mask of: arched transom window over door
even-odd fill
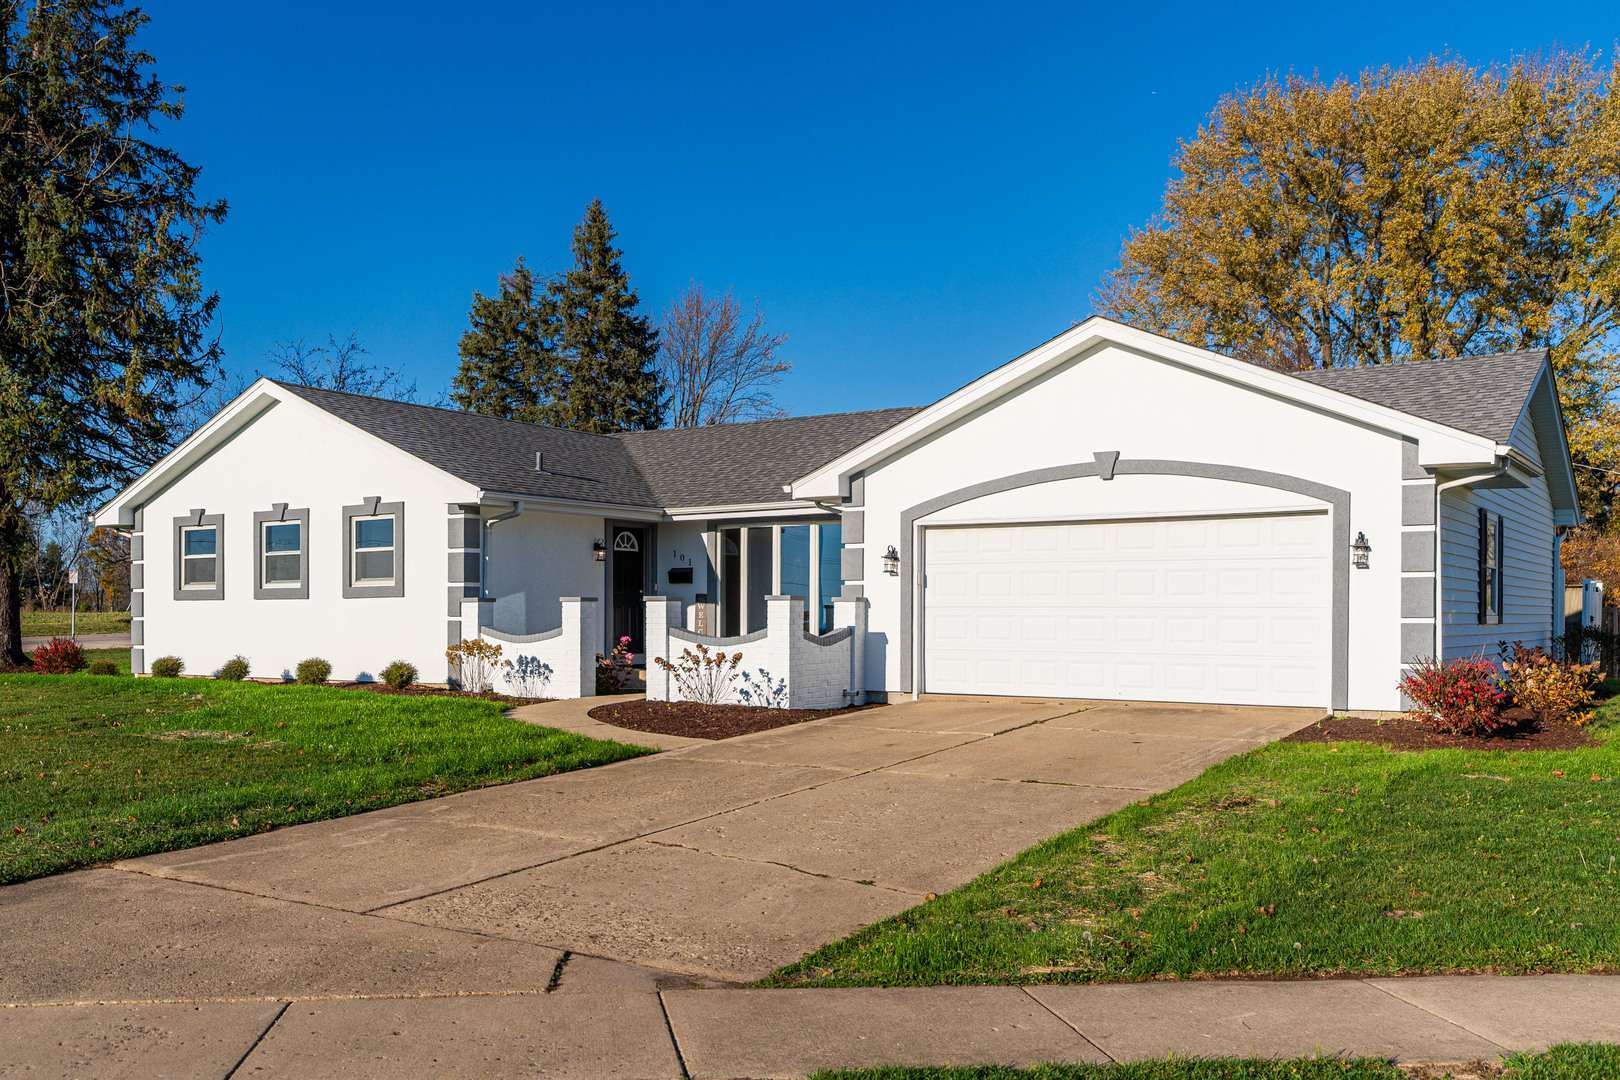
[[[616,536],[614,542],[614,551],[639,552],[639,542],[637,537],[634,533],[627,531],[620,531]]]

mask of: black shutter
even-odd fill
[[[1495,531],[1497,543],[1494,578],[1496,592],[1495,601],[1496,623],[1501,624],[1505,618],[1505,525],[1501,515],[1495,515]]]
[[[1478,602],[1477,621],[1481,624],[1487,623],[1488,609],[1488,512],[1482,508],[1478,510],[1478,580],[1477,584]]]

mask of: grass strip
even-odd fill
[[[296,823],[326,819],[478,787],[601,765],[653,751],[509,720],[498,703],[440,697],[390,696],[330,688],[182,679],[141,679],[89,676],[0,675],[0,885],[99,862],[189,847]]]
[[[1620,711],[1612,701],[1600,711],[1600,746],[1567,752],[1395,751],[1367,744],[1275,744],[1226,760],[1185,785],[1050,839],[958,889],[833,943],[765,980],[774,986],[1072,982],[1266,975],[1305,977],[1348,973],[1602,971],[1620,966],[1620,769],[1620,747],[1607,729]]]
[[[1489,1077],[1504,1080],[1597,1080],[1620,1077],[1620,1046],[1588,1043],[1555,1045],[1543,1054],[1519,1054],[1497,1064],[1478,1062],[1454,1069],[1422,1067],[1407,1069],[1376,1059],[1303,1058],[1282,1060],[1262,1059],[1192,1059],[1175,1057],[1122,1064],[1043,1065],[1027,1069],[998,1066],[950,1068],[895,1067],[816,1072],[810,1080],[1415,1080],[1445,1080],[1449,1077]]]
[[[21,617],[23,636],[68,636],[72,627],[70,613],[66,611],[23,611]],[[81,634],[100,634],[129,633],[131,628],[131,616],[129,612],[81,612],[77,616],[76,633]]]

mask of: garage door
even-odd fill
[[[1330,571],[1328,514],[1311,514],[1034,525],[939,527],[925,529],[924,688],[933,693],[1005,694],[1242,704],[1322,706],[1330,700]]]

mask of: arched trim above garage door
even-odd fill
[[[914,619],[917,572],[923,569],[916,547],[917,520],[963,502],[1017,488],[1094,475],[1102,480],[1121,475],[1174,475],[1230,481],[1297,493],[1324,502],[1331,508],[1331,709],[1348,709],[1350,492],[1295,476],[1223,464],[1153,459],[1122,459],[1113,451],[1098,453],[1094,461],[1027,471],[965,487],[916,504],[901,514],[900,582],[901,586],[900,667],[903,692],[914,690]]]

